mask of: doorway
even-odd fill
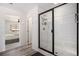
[[[28,35],[27,38],[28,36],[27,40],[28,38],[27,42],[28,48],[31,47],[32,47],[32,17],[28,16],[30,17],[26,17],[28,18],[27,23],[27,34]]]

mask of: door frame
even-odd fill
[[[78,55],[78,48],[79,50],[78,45],[78,21],[77,24],[77,57]],[[79,9],[78,6],[79,8],[78,3],[76,3],[77,5],[76,9],[77,8],[77,15],[79,11],[78,10]],[[77,22],[78,20],[78,14],[77,16]]]
[[[53,43],[54,41],[54,22],[53,18],[54,14],[53,16],[53,10],[51,9],[48,10],[39,14],[38,15],[38,33],[39,31],[38,36],[38,40],[39,38],[38,44],[39,46],[38,47],[43,50],[49,53],[53,54],[54,52],[54,47],[53,49],[54,45],[52,42],[52,44],[52,52],[49,51],[45,49],[40,46],[40,16],[45,13],[52,11],[52,26],[53,30],[52,37],[52,41]]]
[[[53,34],[52,45],[52,52],[46,50],[40,47],[40,15],[41,15],[47,12],[52,11],[52,27],[54,30],[54,9],[61,6],[68,4],[69,3],[64,3],[62,4],[57,6],[43,12],[38,14],[38,47],[43,50],[56,56],[58,56],[54,54],[54,36],[55,34],[53,29],[53,33],[52,36]],[[78,22],[77,24],[77,57],[78,55]],[[77,15],[79,11],[78,10],[78,6],[79,8],[78,3],[74,3],[77,4],[77,8],[76,6],[77,10]],[[78,20],[78,14],[77,16],[77,22]]]

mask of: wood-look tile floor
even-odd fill
[[[31,46],[27,47],[29,46],[25,47],[27,46],[23,46],[21,47],[20,47],[9,50],[2,52],[0,52],[0,56],[30,56],[35,53],[37,52],[33,50]]]

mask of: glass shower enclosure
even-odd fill
[[[78,6],[79,4],[77,3],[63,3],[65,4],[61,4],[51,9],[39,14],[39,23],[38,21],[39,25],[39,48],[45,51],[54,54],[52,55],[63,56],[78,56],[78,47],[79,49],[78,44],[78,36],[79,38],[78,33]]]

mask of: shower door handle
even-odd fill
[[[77,12],[75,15],[75,23],[79,23],[79,21],[77,19],[79,15]]]
[[[75,13],[75,20],[74,18],[76,24],[77,22],[77,13]]]
[[[51,31],[53,34],[53,29]]]

